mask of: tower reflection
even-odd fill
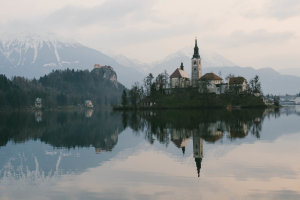
[[[223,110],[212,110],[190,111],[159,111],[127,113],[125,122],[123,121],[123,126],[129,126],[136,131],[142,130],[146,134],[146,138],[151,144],[157,141],[163,144],[167,144],[171,141],[177,148],[181,149],[183,156],[190,140],[192,140],[193,146],[193,156],[196,165],[198,178],[199,177],[204,157],[203,147],[204,145],[204,141],[208,143],[214,143],[225,137],[230,140],[234,140],[239,138],[243,138],[250,134],[257,138],[260,138],[261,125],[265,117],[273,114],[274,110],[256,109],[244,109],[231,111]]]

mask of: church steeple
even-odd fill
[[[199,49],[197,43],[197,39],[196,37],[195,42],[194,53],[192,58],[191,61],[191,86],[194,87],[199,87],[198,82],[202,75],[202,69],[201,60],[199,52]]]
[[[200,58],[199,49],[197,43],[197,39],[195,39],[195,45],[194,49],[193,60],[195,58],[199,59]]]
[[[197,169],[197,173],[198,177],[200,177],[200,173],[201,167],[202,158],[195,158],[196,165]]]

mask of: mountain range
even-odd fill
[[[192,55],[193,47],[184,48],[174,53],[159,61],[147,64],[136,60],[130,59],[122,55],[115,55],[109,56],[97,50],[88,47],[76,42],[66,42],[53,38],[44,38],[33,35],[5,40],[0,40],[0,73],[9,77],[16,76],[24,76],[28,78],[37,78],[50,72],[55,69],[64,69],[68,68],[79,69],[87,69],[91,70],[96,63],[102,65],[111,65],[117,73],[119,82],[130,88],[133,83],[137,81],[141,81],[148,73],[152,73],[156,75],[166,70],[170,74],[183,62],[187,74],[190,74],[190,60]],[[225,80],[226,75],[231,74],[243,76],[249,80],[257,74],[260,78],[263,88],[265,94],[273,93],[271,94],[295,94],[300,92],[300,77],[282,74],[270,68],[255,69],[251,67],[242,67],[238,66],[231,61],[218,54],[200,49],[200,54],[202,59],[203,73],[213,72],[221,76]]]
[[[93,69],[94,64],[107,65],[112,66],[117,73],[119,81],[129,88],[132,85],[134,81],[131,77],[143,77],[143,74],[133,68],[120,64],[114,59],[98,51],[75,42],[64,42],[60,41],[55,38],[41,38],[35,35],[31,36],[22,37],[14,39],[4,40],[0,41],[0,73],[4,74],[9,77],[16,76],[24,76],[28,78],[38,78],[50,72],[55,69],[65,69],[69,68],[76,69]]]
[[[279,94],[283,95],[288,93],[289,94],[295,94],[300,92],[300,76],[295,76],[282,74],[275,70],[271,68],[267,68],[255,69],[251,67],[242,67],[238,66],[232,62],[220,55],[213,52],[208,52],[204,50],[200,51],[202,61],[203,74],[210,72],[212,72],[222,77],[225,82],[227,77],[230,73],[236,76],[243,76],[248,80],[252,79],[256,75],[258,75],[262,84],[262,89],[264,94]],[[193,54],[193,47],[189,47],[178,51],[168,56],[164,59],[149,66],[147,73],[151,72],[157,75],[165,70],[171,75],[175,69],[179,68],[181,61],[185,65],[184,69],[190,77],[191,65],[191,58]]]

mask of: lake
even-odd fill
[[[29,199],[33,200],[54,199],[181,199],[300,199],[300,106],[290,106],[277,110],[265,109],[221,110],[189,110],[130,112],[125,113],[119,112],[90,110],[71,112],[45,112],[41,111],[29,112],[0,113],[0,199]]]

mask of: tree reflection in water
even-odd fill
[[[123,128],[120,114],[108,112],[93,112],[93,109],[80,112],[44,112],[38,111],[34,113],[28,112],[4,113],[0,113],[0,145],[5,146],[10,141],[17,143],[24,142],[28,140],[39,140],[54,147],[74,148],[77,147],[88,147],[93,146],[96,152],[105,151],[111,151],[118,141],[118,136],[123,130]]]
[[[125,128],[129,127],[137,134],[144,134],[145,139],[151,144],[156,141],[167,146],[171,141],[184,154],[187,143],[192,139],[193,147],[193,156],[196,164],[198,177],[200,172],[203,155],[203,142],[214,143],[225,137],[232,141],[238,138],[243,138],[250,134],[260,139],[260,134],[264,117],[279,114],[271,110],[248,109],[228,111],[224,110],[211,110],[189,111],[184,110],[166,111],[124,112],[123,113],[115,112],[78,111],[72,112],[43,112],[39,111],[34,113],[28,112],[4,113],[0,113],[0,146],[4,146],[10,141],[17,143],[24,142],[30,140],[39,140],[56,148],[94,147],[97,154],[103,151],[112,151],[117,144],[119,135]]]
[[[203,140],[209,143],[214,143],[224,137],[234,140],[238,138],[245,138],[249,133],[259,139],[263,121],[266,116],[274,115],[274,110],[256,109],[247,109],[227,111],[228,110],[215,110],[210,110],[187,111],[185,110],[161,111],[150,111],[126,113],[125,111],[122,115],[124,127],[128,126],[136,132],[141,131],[145,133],[146,140],[151,144],[156,140],[163,144],[168,145],[171,141],[179,148],[185,153],[185,148],[189,140],[193,140],[193,155],[196,164],[198,176],[200,176],[200,172],[203,155]]]

